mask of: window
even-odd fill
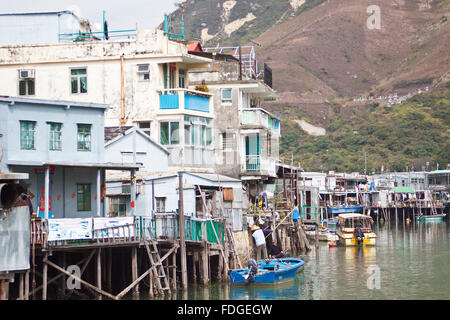
[[[210,146],[212,143],[212,135],[211,120],[206,118],[185,116],[184,118],[185,126],[184,124],[185,140],[185,145],[204,146]]]
[[[233,136],[232,134],[228,134],[225,132],[223,133],[222,134],[222,146],[223,150],[233,150]]]
[[[82,68],[78,69],[71,69],[71,91],[73,94],[82,93],[87,93],[87,72],[86,68]]]
[[[165,205],[166,197],[155,197],[156,201],[156,212],[162,213],[165,212]]]
[[[91,149],[91,125],[89,124],[78,124],[77,146],[77,150],[80,151],[90,151]]]
[[[149,64],[142,64],[138,65],[138,71],[139,81],[149,81],[150,79],[150,73]]]
[[[77,211],[91,211],[91,184],[77,184]]]
[[[185,70],[181,69],[179,71],[179,88],[185,88],[185,79],[186,75],[185,74]]]
[[[49,150],[54,151],[61,151],[62,149],[62,124],[60,123],[49,123]]]
[[[189,125],[185,124],[184,127],[185,144],[186,145],[191,145],[191,125]]]
[[[179,122],[160,122],[160,141],[162,145],[175,145],[179,144],[180,140],[179,133]]]
[[[222,103],[232,103],[232,99],[231,88],[226,88],[228,89],[221,89],[221,99]]]
[[[127,197],[119,196],[115,197],[110,197],[109,204],[109,216],[112,217],[126,216],[126,207]]]
[[[20,80],[19,81],[19,94],[20,96],[29,95],[34,95],[35,93],[35,80],[33,79],[22,79]]]
[[[149,121],[145,122],[140,122],[138,123],[139,129],[140,129],[145,133],[150,136],[151,130],[150,131],[151,127],[151,122]]]
[[[35,148],[35,134],[36,122],[34,121],[20,121],[20,145],[22,150],[34,150]]]

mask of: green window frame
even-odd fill
[[[110,197],[109,202],[110,200],[109,211],[108,215],[111,217],[119,217],[126,216],[127,212],[126,208],[127,198],[128,197],[120,196],[116,196],[114,197]]]
[[[91,211],[91,184],[77,184],[77,211]]]
[[[83,93],[87,93],[87,69],[85,68],[75,68],[70,70],[71,74],[71,93],[74,94]]]
[[[186,74],[184,69],[179,69],[178,74],[179,72],[179,88],[185,88],[186,82]]]
[[[160,143],[163,145],[177,145],[181,142],[180,141],[179,122],[174,122],[162,121],[164,122],[160,122]]]
[[[21,150],[34,150],[35,148],[35,140],[36,122],[34,121],[20,121],[20,142]]]
[[[90,124],[77,124],[77,150],[80,151],[91,151],[91,129],[92,125]]]
[[[185,145],[198,146],[208,146],[212,145],[212,135],[211,120],[206,118],[185,116],[184,119]]]
[[[230,88],[224,88],[222,89],[221,90],[221,102],[224,103],[232,103],[232,89]]]
[[[49,150],[54,151],[61,151],[62,149],[62,123],[57,123],[49,122]]]

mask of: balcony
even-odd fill
[[[245,174],[254,174],[261,175],[276,176],[276,160],[271,158],[258,155],[245,155],[245,165],[242,171]]]
[[[190,90],[182,88],[175,89],[168,89],[160,90],[160,110],[185,110],[202,112],[209,113],[211,109],[211,94],[202,91]]]
[[[241,124],[243,127],[254,128],[266,128],[274,131],[280,133],[280,120],[276,117],[272,115],[267,111],[261,108],[246,108],[242,110],[242,120]]]

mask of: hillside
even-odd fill
[[[362,169],[355,162],[366,145],[357,143],[351,139],[342,144],[332,144],[348,131],[348,127],[358,128],[352,131],[367,132],[368,138],[374,134],[369,129],[380,116],[394,127],[396,122],[387,121],[394,114],[385,110],[403,109],[405,105],[418,107],[413,100],[385,109],[388,104],[388,99],[369,101],[357,97],[385,97],[390,94],[405,95],[429,88],[430,92],[423,96],[416,96],[412,99],[425,98],[430,103],[429,108],[439,108],[432,103],[448,103],[446,83],[450,80],[450,0],[345,0],[257,1],[189,0],[184,4],[187,38],[209,40],[205,46],[248,44],[251,39],[260,44],[256,49],[260,63],[266,62],[273,70],[273,86],[280,94],[280,99],[264,107],[283,116],[282,154],[289,160],[293,151],[295,157],[307,170],[318,169],[317,164],[339,170]],[[375,167],[403,168],[405,163],[420,162],[428,155],[389,145],[386,139],[368,139],[375,150],[367,160]],[[429,162],[448,163],[448,136],[437,143],[434,137],[419,131],[414,137],[422,143],[435,146],[428,156]],[[367,26],[367,8],[374,3],[380,7],[381,29],[370,30]],[[297,125],[301,119],[312,125],[326,129],[325,136],[310,136]],[[441,123],[442,111],[436,114],[432,112],[430,116],[447,128],[440,126],[438,130],[448,130],[448,123]],[[407,117],[401,119],[406,127],[413,128],[417,123]],[[411,143],[403,141],[400,132],[398,144]],[[328,145],[328,161],[323,157]],[[376,104],[380,107],[374,108],[368,106]],[[395,128],[383,127],[389,131]]]

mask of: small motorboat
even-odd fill
[[[372,228],[373,220],[370,216],[368,216],[356,213],[349,213],[347,214],[342,214],[338,215],[338,222],[336,235],[338,236],[338,243],[345,246],[356,246],[360,245],[369,246],[376,246],[376,234],[374,233]]]
[[[440,214],[426,215],[421,215],[416,217],[416,221],[442,221],[446,215],[445,212],[444,214]]]
[[[252,258],[249,262],[249,269],[240,269],[230,270],[228,273],[232,284],[277,284],[287,282],[293,280],[297,272],[302,270],[304,265],[304,261],[297,258],[282,258],[278,259],[269,259],[260,261],[257,263]]]

